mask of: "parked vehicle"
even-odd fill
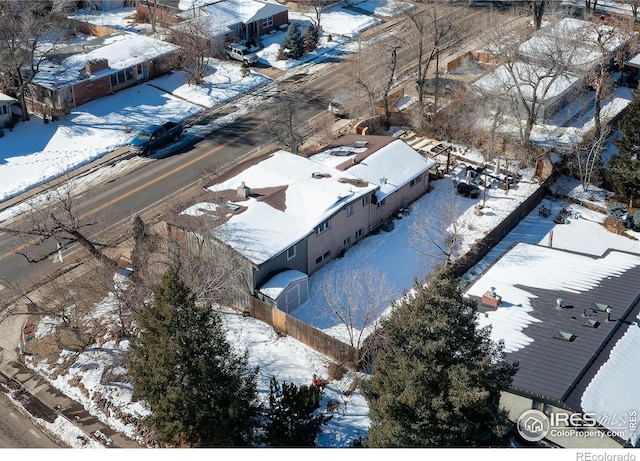
[[[167,122],[162,125],[152,125],[143,130],[134,138],[130,144],[130,152],[141,155],[148,155],[155,149],[162,147],[171,142],[176,142],[179,138],[183,131],[183,127],[180,123],[172,122]]]
[[[344,117],[348,115],[348,111],[347,108],[349,104],[354,102],[355,98],[355,95],[349,93],[343,94],[336,97],[329,103],[328,110],[330,112],[334,115],[338,117]]]
[[[226,53],[229,57],[236,60],[240,61],[248,65],[254,64],[258,61],[258,57],[256,53],[251,52],[246,46],[240,45],[236,43],[231,43],[227,45]]]

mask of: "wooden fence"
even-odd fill
[[[332,359],[340,364],[355,364],[358,354],[355,348],[292,316],[246,293],[238,293],[232,303],[233,307],[254,318],[270,325],[280,332],[297,340]]]
[[[493,229],[480,241],[473,245],[471,249],[464,255],[454,261],[449,270],[454,277],[460,277],[481,260],[496,245],[527,215],[534,209],[535,209],[545,196],[549,193],[546,181],[545,183],[521,204]],[[549,180],[553,180],[553,176]]]

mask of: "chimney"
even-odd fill
[[[239,187],[237,189],[237,196],[244,198],[248,198],[251,194],[251,192],[250,188],[245,185],[244,180]]]
[[[90,75],[102,70],[109,68],[108,61],[107,59],[102,58],[100,59],[96,59],[88,61],[85,65],[85,71]]]
[[[484,293],[481,300],[482,304],[488,306],[496,308],[500,305],[501,301],[501,296],[497,295],[494,287],[491,287],[491,289]]]

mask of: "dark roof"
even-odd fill
[[[515,286],[534,295],[530,302],[533,309],[529,314],[541,321],[529,324],[522,332],[534,340],[524,347],[507,354],[506,360],[519,362],[519,369],[513,379],[512,388],[517,393],[570,408],[575,411],[581,411],[581,398],[586,388],[600,367],[608,358],[611,350],[640,312],[640,265],[621,272],[619,276],[604,277],[594,288],[577,293],[573,292],[548,290],[519,285]],[[607,322],[607,313],[591,309],[593,303],[607,304],[612,308],[611,321]],[[559,331],[575,335],[569,341],[554,337]],[[478,300],[480,314],[496,309],[484,305]],[[587,319],[598,322],[596,328],[583,325]],[[564,308],[556,308],[558,297],[564,301]],[[581,255],[595,260],[603,258],[589,255]],[[585,273],[585,279],[593,275]],[[511,249],[501,255],[502,259]],[[526,262],[521,269],[526,271]],[[555,251],[565,251],[557,249],[549,249]],[[500,258],[494,264],[500,264]]]

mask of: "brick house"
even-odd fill
[[[186,20],[200,21],[203,30],[209,30],[213,38],[223,38],[229,41],[244,41],[261,36],[277,29],[282,25],[288,23],[288,8],[274,1],[264,0],[224,0],[215,2],[211,2],[205,5],[182,12],[179,16]]]
[[[149,37],[127,32],[119,32],[101,37],[95,37],[79,44],[68,46],[60,49],[41,64],[39,72],[29,86],[26,98],[27,105],[30,111],[47,116],[62,116],[69,113],[70,109],[164,74],[170,70],[172,59],[181,49],[175,45]]]

